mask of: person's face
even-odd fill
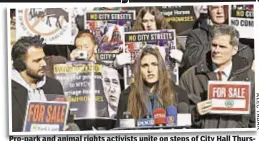
[[[45,54],[43,50],[43,48],[40,48],[30,47],[28,50],[26,55],[25,56],[26,73],[26,74],[34,79],[38,79],[36,80],[42,79],[45,74],[45,70],[46,64],[45,59],[44,61]]]
[[[217,67],[219,67],[223,66],[231,61],[233,54],[234,56],[237,52],[237,47],[232,46],[230,43],[230,35],[220,35],[215,37],[214,37],[212,41],[211,49],[211,53],[212,61]]]
[[[86,37],[81,37],[76,40],[76,48],[79,49],[87,51],[87,59],[92,59],[93,56],[94,58],[95,45],[89,36],[84,36]]]
[[[210,6],[210,15],[213,22],[217,24],[222,24],[224,23],[226,19],[224,10],[224,6]]]
[[[158,61],[156,57],[154,55],[148,54],[149,55],[145,55],[141,60],[141,74],[143,79],[146,83],[151,84],[156,83],[158,80]]]
[[[148,31],[146,30],[156,30],[157,29],[156,24],[155,16],[148,12],[143,16],[142,22],[142,26],[143,24],[144,30]]]
[[[120,83],[118,79],[117,71],[110,68],[104,68],[103,77],[103,83],[104,91],[106,98],[107,99],[109,104],[112,109],[116,111],[118,106],[119,99],[120,93]]]

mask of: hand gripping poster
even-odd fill
[[[126,53],[130,53],[131,55],[132,62],[135,62],[134,61],[143,48],[148,47],[157,48],[164,59],[167,68],[171,75],[172,79],[177,85],[178,83],[178,67],[176,63],[169,57],[170,50],[175,49],[176,49],[176,34],[175,29],[169,29],[167,30],[163,30],[143,31],[129,32],[125,33],[125,51]],[[124,83],[125,87],[127,87],[132,83],[133,79],[133,65],[126,65],[124,68]]]
[[[62,8],[27,8],[23,9],[16,9],[16,40],[23,36],[28,36],[41,35],[45,40],[46,44],[55,44],[60,45],[69,44],[73,43],[71,36],[72,36],[71,27],[71,15],[72,9]]]
[[[87,11],[85,14],[85,29],[89,29],[94,35],[96,40],[97,48],[96,52],[97,56],[98,59],[104,62],[108,63],[112,63],[112,62],[118,54],[123,52],[124,42],[124,32],[130,31],[131,29],[132,23],[135,18],[135,11]]]
[[[82,119],[104,117],[113,117],[117,112],[117,108],[118,104],[119,96],[121,92],[118,73],[117,70],[108,67],[101,64],[97,64],[85,62],[70,62],[66,64],[58,64],[54,66],[54,70],[55,76],[61,83],[63,87],[66,96],[71,105],[70,107],[75,115],[75,119]]]

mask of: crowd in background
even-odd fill
[[[120,90],[122,90],[120,98],[116,100],[117,106],[110,104],[109,111],[115,110],[111,115],[115,114],[118,119],[123,117],[123,111],[129,111],[134,118],[140,118],[146,114],[152,114],[153,109],[161,107],[166,107],[170,105],[178,105],[181,101],[190,105],[190,112],[193,118],[193,128],[234,128],[255,127],[254,103],[251,100],[251,115],[241,115],[232,116],[220,115],[207,115],[211,109],[212,105],[211,100],[207,100],[207,86],[209,80],[236,81],[250,81],[252,84],[252,100],[254,98],[254,74],[253,70],[254,58],[254,44],[253,39],[241,39],[238,31],[232,26],[228,26],[228,6],[223,6],[208,6],[205,11],[201,6],[196,17],[196,21],[191,29],[187,29],[180,33],[187,36],[185,44],[180,44],[177,37],[177,48],[170,50],[169,57],[179,64],[179,72],[180,84],[176,85],[167,72],[166,65],[163,60],[165,56],[162,51],[158,48],[147,47],[143,49],[136,59],[134,65],[134,81],[128,88],[118,81],[108,78],[103,80],[103,84],[114,83],[116,85],[121,84]],[[97,42],[91,31],[84,29],[83,15],[77,15],[74,20],[77,33],[74,45],[45,45],[42,49],[45,55],[38,60],[45,69],[47,75],[52,81],[45,80],[50,88],[56,87],[59,88],[59,84],[52,79],[55,79],[53,72],[53,65],[63,63],[67,61],[75,59],[74,52],[76,49],[88,51],[88,59],[98,64],[99,62],[94,53]],[[136,13],[136,19],[133,23],[131,31],[142,31],[166,29],[174,29],[161,14],[161,12],[155,7],[139,7]],[[14,68],[19,71],[15,72],[16,78],[12,80],[20,81],[19,73],[26,79],[32,76],[22,72],[27,71],[30,66],[25,63],[26,67],[19,70],[20,66],[16,60],[21,52],[18,48],[12,51],[12,58],[14,62]],[[107,65],[121,72],[122,66],[132,63],[128,54],[120,52],[120,54],[114,58],[112,65]],[[11,8],[11,19],[10,23],[11,33],[11,47],[19,48],[19,44],[16,41],[15,34],[15,10]],[[41,43],[35,44],[41,39],[31,38],[20,40],[20,42],[27,42],[33,46],[42,46]],[[42,55],[41,50],[36,47],[32,52]],[[114,10],[111,8],[99,8],[99,10]],[[223,71],[219,77],[217,73]],[[47,93],[55,93],[55,91],[50,91]],[[34,94],[29,92],[29,97]],[[16,120],[15,123],[20,124],[16,122],[23,120]],[[15,129],[20,130],[20,126]],[[30,40],[35,40],[35,42],[29,41]],[[19,53],[15,55],[15,51]],[[113,91],[119,90],[115,88]],[[106,88],[105,91],[110,91]],[[20,117],[18,113],[17,118]],[[120,10],[125,8],[119,8]]]

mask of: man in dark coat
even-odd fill
[[[238,36],[234,27],[226,25],[224,25],[214,29],[212,39],[211,52],[207,53],[201,62],[187,70],[182,76],[180,80],[180,86],[188,92],[190,101],[192,117],[193,127],[196,128],[248,128],[255,127],[255,106],[254,77],[254,73],[251,69],[248,60],[235,54],[238,52]],[[246,115],[219,115],[209,114],[211,110],[212,106],[212,101],[207,99],[207,93],[208,81],[213,80],[221,80],[226,81],[246,81],[251,82],[251,89],[250,114]],[[219,72],[222,72],[220,76],[216,74]]]
[[[12,90],[11,88],[12,94],[12,132],[23,132],[23,127],[26,110],[27,102],[29,100],[34,100],[47,101],[47,94],[64,95],[62,86],[61,86],[60,82],[50,77],[46,76],[45,71],[46,63],[44,59],[45,55],[43,49],[43,39],[40,38],[40,36],[36,36],[32,37],[23,37],[17,41],[14,45],[12,49],[12,53],[13,65],[11,77],[12,81],[11,82]],[[69,117],[67,123],[72,122],[71,116]]]
[[[212,33],[213,27],[218,26],[225,24],[227,24],[228,13],[227,6],[209,6],[208,9],[209,18],[203,21],[199,27],[199,28],[193,30],[188,36],[186,42],[185,51],[183,56],[182,65],[184,66],[184,70],[186,70],[191,67],[199,63],[208,51],[210,51],[210,44],[212,40]],[[239,43],[238,47],[238,51],[237,54],[247,59],[248,59],[249,63],[252,64],[254,57],[253,51],[252,50],[249,46]]]

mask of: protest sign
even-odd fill
[[[71,104],[71,109],[74,109],[75,119],[80,119],[102,117],[110,117],[117,112],[117,106],[113,101],[118,104],[118,100],[120,92],[121,92],[120,87],[118,75],[117,71],[116,71],[111,68],[101,65],[103,64],[85,63],[81,63],[71,62],[73,63],[62,64],[58,64],[54,66],[54,72],[55,76],[61,83],[63,87],[65,95],[67,99]],[[114,88],[112,93],[110,93],[109,88],[114,85],[114,84],[118,85]],[[115,108],[111,108],[111,104],[115,105]]]
[[[176,32],[178,36],[187,36],[192,29],[195,22],[198,18],[201,12],[194,9],[195,6],[158,6],[160,7],[156,7],[161,11],[161,15],[163,15],[168,23],[171,25],[172,29],[176,29]]]
[[[126,32],[125,35],[125,52],[130,53],[132,61],[134,61],[139,53],[143,48],[148,47],[158,48],[162,56],[164,56],[165,62],[169,72],[170,72],[172,78],[175,82],[177,85],[178,81],[178,68],[176,64],[172,62],[169,56],[169,50],[172,49],[176,49],[176,34],[174,29],[170,29],[168,30],[160,30],[146,31]],[[133,76],[132,69],[133,71],[133,65],[128,65],[124,67],[124,79],[125,87],[129,86],[132,80]]]
[[[27,104],[27,106],[25,118],[23,131],[26,132],[33,132],[52,131],[63,131],[65,127],[68,114],[69,104],[69,102],[45,101],[37,101],[29,100]]]
[[[85,29],[88,29],[94,34],[97,46],[96,53],[98,59],[104,62],[108,63],[112,63],[115,58],[119,53],[123,52],[124,44],[124,32],[130,31],[131,30],[132,22],[135,18],[135,11],[119,11],[113,10],[115,11],[87,11],[85,14]]]
[[[16,38],[17,40],[23,36],[28,36],[41,35],[45,40],[46,44],[57,44],[59,45],[70,44],[73,42],[71,36],[72,36],[71,27],[71,13],[72,9],[64,8],[26,8],[24,9],[16,9]]]
[[[229,19],[229,24],[235,26],[237,30],[238,30],[240,34],[240,38],[246,38],[253,39],[254,37],[254,6],[252,5],[231,5],[231,8],[229,8],[229,15],[230,15]]]
[[[229,81],[209,81],[208,86],[208,99],[212,99],[212,107],[213,107],[210,113],[221,114],[249,114],[250,112],[250,107],[251,89],[250,82]]]

